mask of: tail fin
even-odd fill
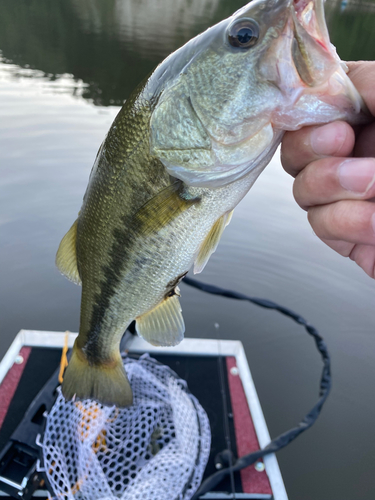
[[[108,406],[115,405],[118,407],[124,407],[132,405],[133,399],[132,391],[119,354],[117,359],[114,359],[112,365],[102,364],[90,364],[86,358],[84,353],[75,345],[67,368],[65,372],[62,387],[62,393],[67,400],[71,400],[75,397],[80,400],[87,399],[91,399]]]

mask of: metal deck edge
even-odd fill
[[[240,346],[236,359],[241,379],[248,403],[259,442],[261,448],[264,448],[271,440],[255,386],[250,370],[242,343],[239,342]],[[287,494],[275,453],[271,454],[263,459],[273,494],[275,500],[288,500]]]

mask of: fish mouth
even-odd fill
[[[313,86],[323,82],[327,75],[327,71],[332,67],[332,63],[337,61],[338,57],[334,48],[330,42],[329,35],[325,19],[323,0],[293,0],[291,6],[291,16],[293,23],[293,39],[291,49],[293,60],[298,73],[302,81],[309,86]]]
[[[323,84],[323,88],[327,90],[326,102],[342,108],[345,112],[344,118],[353,124],[366,122],[370,113],[363,99],[348,76],[348,66],[339,57],[334,46],[330,41],[324,10],[324,0],[294,0],[294,7],[295,17],[299,23],[294,22],[295,26],[295,38],[298,43],[298,26],[301,26],[315,43],[316,47],[319,47],[321,55],[326,54],[326,58],[322,57],[322,61],[321,72],[315,76],[315,81],[309,70],[309,74],[314,84],[318,87]],[[301,75],[302,71],[301,67],[297,65],[297,69]],[[305,60],[309,61],[309,57],[305,55]]]
[[[328,50],[330,46],[330,41],[327,27],[325,19],[323,0],[293,0],[293,9],[296,28],[298,29],[298,25],[302,27],[312,38],[326,50]]]
[[[309,87],[314,88],[321,94],[326,93],[325,102],[335,104],[342,108],[351,109],[349,121],[357,121],[358,117],[354,117],[361,112],[368,114],[367,108],[363,100],[347,75],[348,67],[339,57],[335,48],[330,41],[324,10],[324,0],[292,0],[291,15],[293,22],[293,40],[291,50],[294,64],[302,82]]]
[[[291,0],[284,4],[287,14],[284,25],[281,29],[277,38],[268,51],[260,66],[260,70],[263,76],[280,90],[283,98],[283,104],[275,110],[271,119],[272,125],[278,129],[289,130],[295,130],[303,126],[343,119],[353,123],[363,122],[367,109],[362,98],[347,75],[347,66],[340,59],[330,41],[324,13],[323,0]]]

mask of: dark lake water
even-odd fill
[[[80,289],[62,277],[53,264],[59,241],[77,216],[96,152],[120,106],[134,87],[167,55],[197,33],[230,14],[246,2],[235,0],[0,0],[0,258],[1,264],[0,295],[1,358],[20,328],[59,331],[78,331]],[[292,196],[292,179],[282,170],[278,153],[247,196],[239,205],[218,249],[199,279],[277,302],[298,312],[318,328],[327,341],[333,360],[334,389],[316,426],[277,456],[290,500],[373,500],[375,496],[375,397],[375,336],[374,327],[375,283],[350,261],[339,257],[316,238]],[[259,309],[251,305],[208,296],[182,285],[182,305],[189,337],[239,339],[243,342],[271,435],[275,435],[294,425],[312,405],[317,396],[321,364],[312,342],[299,327],[276,313]],[[343,59],[375,59],[375,2],[327,3],[327,17],[333,43]]]

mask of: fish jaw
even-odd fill
[[[291,15],[288,20],[283,31],[260,64],[260,72],[268,81],[274,83],[280,91],[283,97],[283,105],[275,108],[270,120],[274,128],[285,130],[295,130],[307,125],[311,125],[341,119],[345,120],[353,124],[366,121],[367,109],[362,98],[347,75],[347,67],[339,58],[335,48],[330,42],[324,16],[322,0],[296,0],[291,5]]]
[[[320,124],[339,119],[355,123],[363,122],[367,111],[364,102],[346,74],[346,69],[329,40],[322,0],[254,0],[228,18],[191,41],[162,63],[151,78],[148,85],[149,90],[163,87],[151,118],[151,153],[160,159],[169,173],[191,186],[216,188],[237,180],[248,173],[267,157],[271,157],[286,130],[295,130],[307,125]],[[244,51],[230,45],[228,35],[237,24],[251,20],[259,27],[259,41],[252,47]],[[180,138],[175,136],[178,128]]]
[[[278,32],[274,42],[270,44],[266,52],[259,61],[259,72],[266,82],[274,84],[281,93],[282,105],[276,106],[271,121],[274,127],[286,130],[294,130],[308,124],[324,122],[341,118],[354,124],[360,122],[366,121],[368,112],[367,108],[362,98],[347,75],[348,69],[345,63],[340,60],[335,48],[330,41],[325,18],[323,0],[287,0],[283,2],[276,2],[278,9],[285,9],[284,17],[286,21],[281,29],[280,25],[270,28]],[[297,117],[294,121],[290,120],[284,124],[277,116],[282,114],[283,108],[289,112],[290,106],[297,110]],[[306,106],[305,101],[315,102],[310,111]],[[302,117],[299,109],[300,99],[301,103],[300,109],[306,116]]]

